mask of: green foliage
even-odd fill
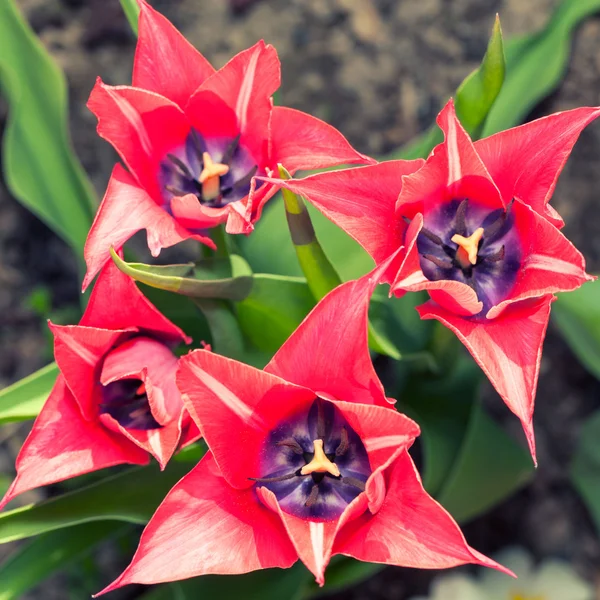
[[[559,294],[558,300],[554,303],[552,312],[553,320],[572,350],[583,365],[594,375],[600,379],[600,281],[596,281],[587,283],[577,290],[564,294]]]
[[[130,26],[134,34],[137,35],[138,31],[138,20],[140,9],[138,2],[135,0],[120,0],[121,5],[124,12],[126,16]]]
[[[70,564],[80,560],[93,550],[95,546],[102,542],[120,535],[129,530],[129,526],[122,523],[91,522],[75,526],[67,530],[55,531],[41,535],[30,542],[22,546],[5,561],[0,566],[0,600],[17,600],[25,593],[56,571],[64,568]]]
[[[13,195],[72,246],[78,257],[82,256],[84,244],[97,203],[92,188],[72,150],[67,128],[67,96],[64,76],[18,11],[13,0],[4,0],[0,4],[0,86],[9,106],[9,116],[3,142],[3,165],[6,183]]]
[[[0,391],[0,424],[13,421],[21,421],[35,418],[43,406],[56,380],[58,373],[58,366],[54,362],[29,376]]]

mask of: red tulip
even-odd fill
[[[337,130],[318,119],[297,110],[273,106],[272,96],[280,84],[280,63],[274,48],[261,42],[237,55],[218,71],[161,15],[155,11],[144,0],[140,0],[139,36],[133,70],[133,86],[109,86],[98,80],[87,105],[98,118],[98,133],[115,147],[128,171],[117,165],[87,240],[85,254],[88,270],[84,283],[85,288],[109,257],[109,247],[120,248],[135,232],[146,228],[149,247],[153,255],[185,239],[192,238],[214,247],[205,230],[225,222],[228,233],[249,233],[260,216],[264,203],[276,192],[276,187],[257,180],[254,175],[277,175],[277,164],[281,163],[292,173],[300,169],[315,169],[341,164],[370,163],[375,162],[355,151]]]
[[[168,320],[144,297],[130,278],[120,272],[112,262],[104,267],[92,292],[88,306],[78,326],[50,325],[55,337],[55,357],[61,373],[18,456],[16,464],[17,476],[1,503],[0,508],[24,491],[118,464],[147,464],[152,454],[163,468],[179,445],[188,443],[201,436],[185,410],[175,380],[178,361],[172,350],[178,343],[189,340],[181,330]]]
[[[414,422],[390,407],[372,367],[366,343],[368,301],[379,276],[372,274],[334,289],[311,313],[263,371],[201,349],[182,357],[177,378],[187,409],[203,433],[210,450],[200,463],[171,490],[145,529],[131,565],[104,593],[129,583],[152,584],[208,574],[238,574],[269,567],[289,567],[300,558],[322,586],[326,567],[332,555],[343,554],[365,561],[424,568],[444,568],[469,563],[504,569],[468,546],[454,519],[426,493],[408,452],[420,429]]]
[[[584,258],[559,230],[563,220],[548,203],[562,168],[582,129],[600,114],[600,108],[580,108],[546,117],[473,143],[457,119],[451,100],[438,116],[438,123],[445,135],[445,141],[434,149],[427,161],[392,161],[382,164],[315,175],[301,180],[277,183],[307,197],[317,208],[351,235],[369,252],[378,264],[402,248],[383,278],[398,297],[408,291],[427,290],[431,299],[417,309],[423,319],[438,319],[459,337],[505,401],[522,422],[534,461],[535,445],[532,418],[543,343],[555,292],[571,291],[592,278],[585,272]]]

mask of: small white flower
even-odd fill
[[[552,559],[544,562],[536,568],[530,555],[523,549],[511,548],[500,553],[495,559],[519,576],[516,580],[504,574],[495,571],[487,570],[477,579],[463,574],[454,573],[436,578],[433,583],[428,597],[416,597],[411,600],[594,600],[593,587],[577,575],[567,562]]]

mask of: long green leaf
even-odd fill
[[[58,374],[58,368],[56,363],[52,363],[27,377],[0,391],[0,424],[13,421],[21,421],[35,418],[39,413],[45,402],[53,386]]]
[[[137,35],[138,33],[138,19],[140,11],[140,6],[136,0],[120,0],[121,5],[124,12],[126,16],[130,26],[134,34]]]
[[[92,522],[79,525],[64,531],[56,531],[44,534],[21,547],[0,565],[0,600],[16,600],[29,590],[57,571],[83,557],[101,542],[124,533],[130,527],[121,523]]]
[[[156,465],[127,469],[123,472],[83,488],[34,505],[30,505],[0,514],[0,544],[33,536],[63,528],[101,520],[114,520],[140,524],[146,523],[166,494],[177,481],[190,470],[195,463],[182,458],[187,456],[196,458],[197,453],[193,453],[191,447],[180,460],[172,460],[162,473]]]
[[[18,11],[13,0],[3,0],[0,4],[0,87],[9,104],[9,116],[3,142],[3,164],[6,181],[12,194],[70,244],[78,256],[82,256],[84,243],[97,205],[92,188],[73,153],[67,129],[67,94],[64,76]]]

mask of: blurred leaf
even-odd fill
[[[39,413],[49,395],[58,374],[58,367],[54,362],[0,391],[0,423],[15,421],[21,421],[35,418]]]
[[[118,474],[104,479],[99,482],[40,503],[0,513],[0,543],[5,543],[88,522],[106,520],[114,520],[140,524],[145,524],[173,485],[197,463],[198,450],[195,446],[180,453],[177,460],[172,460],[162,473],[156,464],[145,467],[129,468]]]
[[[600,411],[596,411],[583,425],[579,438],[579,442],[575,452],[570,471],[571,480],[584,501],[594,521],[597,530],[600,534]]]
[[[575,291],[558,295],[558,299],[554,304],[552,312],[552,318],[566,341],[581,363],[594,375],[600,379],[600,280],[587,283]]]
[[[512,439],[485,411],[480,402],[474,402],[468,428],[455,463],[436,499],[450,512],[457,521],[463,523],[491,509],[527,483],[534,473],[533,461],[528,451]]]
[[[502,88],[505,76],[505,62],[502,33],[499,18],[497,15],[486,53],[480,66],[463,81],[456,92],[456,110],[458,118],[469,134],[474,138],[478,138],[484,123]]]
[[[533,108],[559,85],[567,69],[571,47],[571,40],[575,27],[585,18],[600,11],[600,0],[562,0],[545,28],[535,34],[523,36],[509,41],[506,45],[506,81],[485,123],[482,135],[487,136],[514,126],[522,122]]]
[[[56,531],[44,534],[34,540],[19,548],[0,565],[0,600],[16,600],[33,587],[37,585],[56,571],[81,558],[101,542],[125,532],[130,528],[122,523],[111,523],[98,522],[79,525],[64,531]]]
[[[170,265],[164,266],[135,263],[127,263],[111,248],[111,255],[117,267],[124,273],[136,280],[149,286],[195,298],[242,300],[248,295],[252,286],[252,278],[250,272],[234,277],[228,277],[220,279],[209,277],[210,272],[207,268],[203,270],[201,264],[197,267],[192,263],[181,265]]]
[[[138,19],[140,11],[140,8],[137,0],[120,0],[121,5],[124,12],[131,28],[136,37],[138,33]]]
[[[72,246],[78,256],[82,256],[84,243],[97,205],[91,185],[73,153],[67,129],[67,92],[64,76],[18,11],[13,0],[3,0],[0,4],[0,85],[9,105],[9,114],[3,144],[3,164],[6,182],[12,194]]]

